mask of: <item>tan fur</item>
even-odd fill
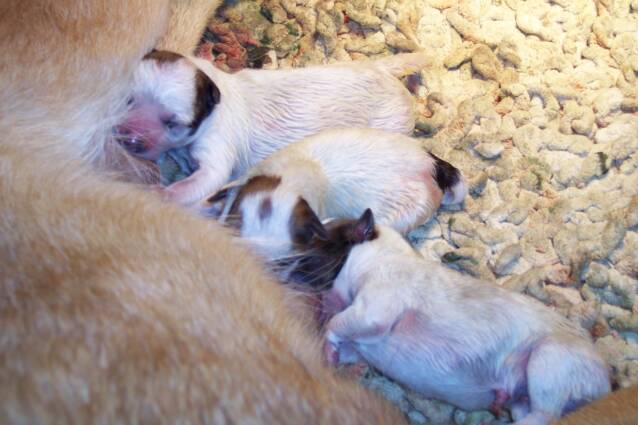
[[[595,401],[558,421],[551,423],[554,425],[634,425],[638,424],[638,385],[637,385],[611,393],[605,397]]]
[[[165,35],[158,43],[157,48],[160,50],[166,50],[175,52],[185,55],[192,55],[199,40],[205,26],[209,21],[213,13],[202,13],[202,11],[213,10],[222,2],[219,0],[171,0],[171,18]]]
[[[220,1],[112,0],[4,1],[0,13],[0,243],[0,423],[150,423],[400,423],[405,420],[398,411],[353,383],[340,380],[320,362],[317,338],[291,312],[288,293],[267,277],[251,256],[214,223],[193,217],[176,206],[161,203],[156,197],[133,186],[112,181],[86,164],[103,158],[108,132],[125,100],[134,66],[169,28],[161,47],[190,52],[206,18]]]

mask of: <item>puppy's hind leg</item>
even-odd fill
[[[199,208],[200,202],[205,198],[217,192],[224,184],[228,182],[232,172],[236,154],[232,147],[226,146],[213,146],[210,143],[191,148],[191,154],[194,160],[199,164],[199,168],[190,176],[166,187],[163,191],[163,195],[166,200],[188,206]]]
[[[571,406],[586,403],[598,398],[610,390],[609,380],[604,363],[591,348],[575,337],[567,336],[545,338],[535,347],[530,355],[527,367],[527,387],[531,410],[529,414],[515,424],[520,425],[544,425],[559,418]]]

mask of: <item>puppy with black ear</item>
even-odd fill
[[[116,130],[116,136],[129,152],[144,159],[155,160],[168,149],[191,144],[190,153],[199,166],[193,175],[166,188],[164,194],[169,199],[188,205],[219,189],[233,176],[241,176],[255,163],[291,143],[326,129],[340,127],[369,127],[407,134],[413,132],[415,119],[413,97],[396,77],[408,74],[425,66],[427,59],[424,53],[400,54],[383,59],[286,70],[243,70],[234,74],[225,73],[204,60],[163,51],[154,51],[145,57],[135,74],[129,112]]]
[[[308,248],[306,235],[313,229],[320,237],[322,232],[316,231],[321,221],[329,218],[346,219],[358,218],[368,207],[374,212],[381,224],[390,226],[402,233],[406,233],[430,219],[442,204],[454,204],[462,202],[467,192],[463,177],[457,168],[426,151],[419,140],[404,135],[373,129],[334,129],[325,131],[288,146],[259,163],[241,180],[230,184],[203,204],[202,209],[210,215],[220,215],[223,222],[227,220],[269,260],[277,259]]]
[[[374,228],[371,209],[367,209],[359,219],[340,219],[328,220],[323,223],[323,229],[318,231],[304,247],[303,251],[298,254],[272,262],[271,267],[277,274],[281,281],[298,285],[298,289],[324,290],[329,288],[340,271],[347,258],[349,252],[351,248],[365,240],[375,232]]]
[[[324,356],[330,364],[350,363],[363,359],[390,377],[427,397],[435,398],[468,410],[490,409],[496,414],[503,408],[510,409],[516,425],[545,425],[567,413],[603,396],[610,391],[608,368],[584,330],[534,299],[464,275],[421,256],[393,229],[383,226],[375,226],[372,213],[361,218],[360,242],[351,248],[331,290],[323,296],[323,312],[326,325]]]

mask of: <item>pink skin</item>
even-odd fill
[[[162,153],[172,148],[180,146],[182,143],[175,143],[168,140],[166,126],[165,122],[169,121],[173,116],[162,107],[151,103],[143,103],[141,104],[135,104],[133,108],[128,112],[125,120],[116,128],[116,132],[119,137],[120,143],[132,154],[141,158],[149,160],[156,161]]]
[[[320,326],[325,325],[333,316],[342,311],[349,305],[334,289],[324,292],[321,296],[321,308],[317,312],[318,314],[317,319]]]
[[[327,323],[336,315],[344,310],[350,304],[334,289],[322,293],[320,302],[321,306],[317,311],[317,320],[322,327]],[[349,359],[351,363],[354,362],[361,362],[362,360],[353,348],[347,343],[337,346],[325,340],[323,347],[323,352],[324,358],[328,364],[337,367],[339,363],[344,362]]]
[[[424,170],[421,176],[421,180],[424,181],[427,188],[427,191],[430,195],[432,199],[432,204],[437,208],[440,206],[444,196],[444,194],[436,182],[433,174],[434,170],[428,168]]]
[[[351,305],[351,300],[346,301],[344,297],[334,288],[323,294],[322,301],[321,317],[320,322],[327,323],[326,330],[344,338],[337,344],[326,339],[323,348],[324,357],[328,364],[336,366],[342,363],[354,363],[363,361],[350,342],[357,339],[374,338],[386,332],[390,328],[385,324],[376,323],[371,325],[360,321],[353,320],[355,314],[352,309],[345,310]],[[406,321],[410,315],[405,315],[400,321]]]
[[[490,407],[490,411],[496,416],[498,417],[502,414],[502,409],[506,406],[511,396],[505,391],[501,389],[498,389],[494,391],[495,393],[495,397],[493,402]]]
[[[148,160],[157,161],[162,154],[168,150],[186,145],[191,140],[187,137],[177,141],[170,140],[167,124],[174,119],[174,115],[161,106],[151,102],[135,103],[129,111],[124,122],[116,128],[116,133],[121,144],[133,155]],[[151,189],[166,201],[189,205],[188,201],[183,199],[185,194],[189,195],[202,187],[203,182],[210,180],[210,171],[199,168],[190,177],[165,187],[154,185]]]

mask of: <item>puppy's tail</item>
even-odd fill
[[[429,154],[434,160],[434,177],[437,183],[444,195],[441,203],[444,205],[451,205],[463,202],[467,194],[467,187],[464,179],[459,169],[431,153]]]
[[[412,53],[407,53],[392,55],[375,61],[375,65],[380,69],[385,71],[397,77],[401,77],[412,74],[426,67],[431,61],[428,55],[426,55],[424,51],[419,51]]]

